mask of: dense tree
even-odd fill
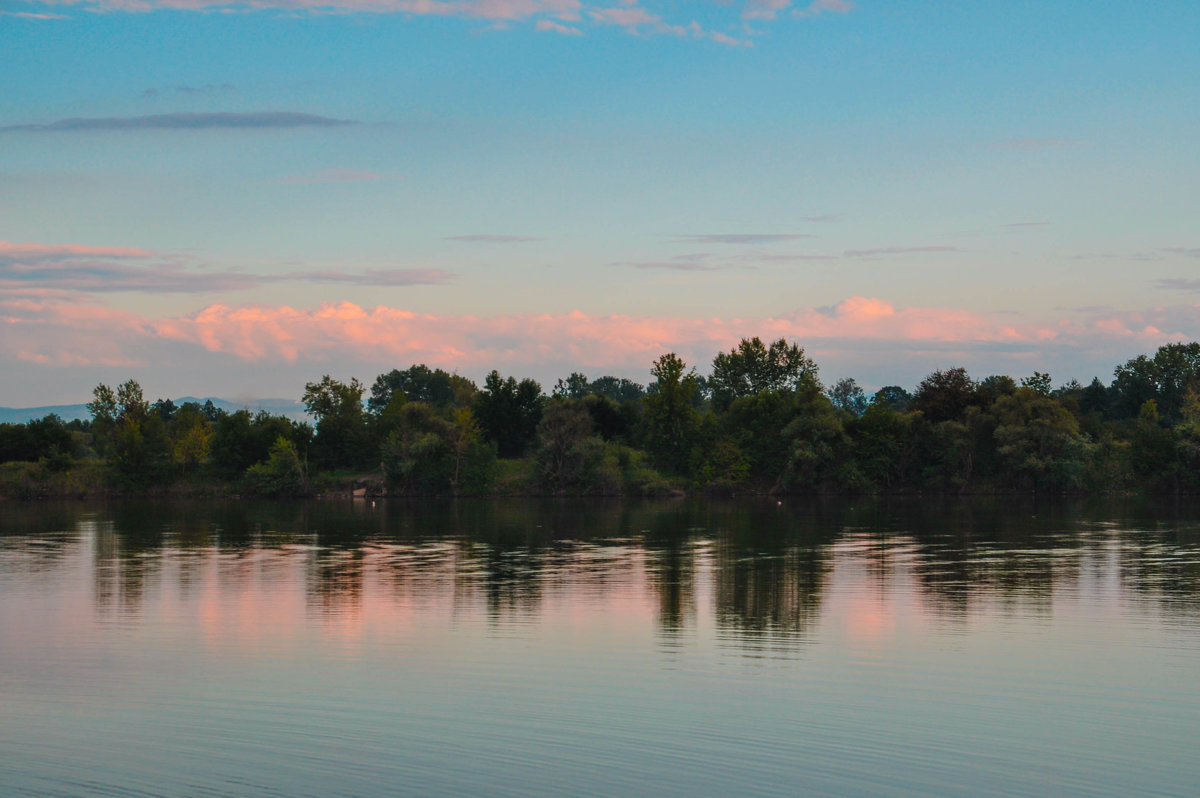
[[[1138,415],[1146,401],[1154,399],[1159,415],[1167,422],[1173,424],[1179,420],[1184,397],[1189,387],[1194,387],[1200,379],[1200,342],[1167,344],[1159,348],[1153,357],[1141,355],[1116,368],[1114,381],[1111,388],[1114,408],[1119,415],[1129,418]]]
[[[1065,407],[1036,388],[1024,387],[1012,395],[1001,397],[996,403],[996,411],[999,421],[995,434],[999,454],[1010,480],[1022,487],[1074,490],[1081,484],[1085,452],[1085,443],[1079,432],[1077,420]]]
[[[431,405],[421,402],[407,402],[400,407],[397,423],[382,447],[382,468],[389,486],[395,491],[412,495],[470,492],[481,490],[490,482],[496,449],[483,441],[470,409],[464,408],[440,412]]]
[[[891,385],[881,387],[873,396],[872,403],[885,405],[893,411],[903,411],[907,409],[912,399],[911,393],[900,386]]]
[[[589,393],[607,398],[620,404],[626,404],[635,403],[642,399],[646,391],[644,386],[630,379],[606,375],[591,382],[589,386]]]
[[[89,405],[92,421],[64,423],[54,415],[22,424],[0,424],[0,462],[21,461],[3,473],[46,481],[84,457],[102,459],[111,485],[135,491],[166,484],[173,478],[225,480],[242,491],[290,496],[307,491],[310,457],[313,469],[381,469],[391,491],[410,494],[473,493],[489,489],[497,455],[526,458],[524,464],[504,467],[504,485],[526,484],[557,493],[666,492],[689,486],[732,491],[1054,490],[1200,492],[1200,343],[1169,345],[1118,366],[1113,384],[1069,382],[1053,390],[1049,375],[1037,371],[1019,382],[997,374],[975,383],[961,367],[932,373],[911,394],[898,386],[881,387],[869,404],[854,380],[840,380],[826,394],[799,346],[748,339],[715,359],[711,402],[701,379],[677,354],[667,353],[653,363],[650,388],[611,375],[592,381],[578,371],[559,381],[551,401],[533,380],[490,374],[481,393],[468,380],[421,365],[381,375],[372,391],[371,413],[364,408],[362,384],[325,378],[305,386],[304,402],[318,429],[265,413],[225,412],[207,403],[147,402],[137,381],[97,386]]]
[[[736,348],[727,353],[720,353],[714,358],[712,370],[708,383],[713,403],[718,410],[724,410],[736,399],[768,391],[795,390],[803,380],[817,381],[817,368],[814,362],[806,357],[803,349],[781,338],[767,346],[758,337],[742,340]]]
[[[912,409],[920,411],[930,423],[936,424],[945,421],[961,419],[969,406],[973,405],[975,398],[976,386],[965,369],[960,367],[943,371],[939,369],[928,376],[919,384],[910,405]]]
[[[546,399],[539,384],[531,379],[524,379],[518,382],[515,377],[502,378],[497,371],[492,371],[485,380],[485,385],[475,402],[474,413],[480,427],[487,439],[496,442],[500,456],[510,457],[522,454],[533,441]]]
[[[644,428],[643,440],[647,451],[659,466],[677,473],[686,473],[692,448],[698,441],[699,414],[692,404],[698,389],[695,375],[678,355],[669,353],[657,359],[650,370],[654,380],[644,402],[643,424]]]
[[[451,374],[441,369],[429,369],[425,364],[419,364],[402,371],[396,370],[378,376],[371,388],[371,394],[367,404],[371,413],[380,414],[385,410],[397,392],[403,394],[406,401],[426,403],[438,408],[469,405],[476,390],[475,385],[465,378]]]
[[[844,378],[837,381],[833,387],[829,389],[828,395],[834,407],[855,417],[861,416],[867,408],[868,404],[864,391],[853,378]]]
[[[268,496],[297,496],[307,492],[307,484],[302,464],[296,448],[292,441],[281,435],[273,443],[265,460],[249,468],[246,473],[246,485],[252,492]]]
[[[1032,376],[1021,379],[1021,387],[1028,389],[1040,396],[1047,397],[1051,395],[1053,387],[1051,377],[1048,373],[1035,371]]]
[[[605,489],[613,486],[600,484],[596,474],[603,461],[605,450],[603,442],[594,435],[594,422],[586,406],[582,402],[555,397],[546,407],[537,431],[537,447],[535,455],[539,484],[551,490],[562,490],[566,489],[585,490],[590,487]]]
[[[308,414],[316,419],[316,435],[312,445],[313,458],[320,465],[327,468],[365,468],[377,462],[377,447],[371,445],[366,415],[363,404],[364,387],[356,378],[345,384],[325,374],[320,382],[306,384],[302,400]]]

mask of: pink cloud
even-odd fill
[[[803,342],[877,342],[969,346],[1081,341],[1088,336],[1141,339],[1150,344],[1186,336],[1184,330],[1197,330],[1200,314],[1194,306],[1187,313],[1113,314],[1084,322],[1014,324],[1006,317],[958,309],[922,307],[899,308],[879,298],[851,297],[832,308],[804,308],[779,317],[745,318],[642,317],[617,314],[516,314],[488,316],[423,314],[385,306],[366,308],[348,302],[328,303],[309,309],[281,306],[216,304],[185,316],[152,319],[98,307],[27,298],[0,303],[0,318],[11,330],[24,326],[58,329],[48,340],[78,336],[86,353],[86,339],[100,329],[119,331],[118,338],[157,339],[185,344],[242,361],[331,361],[428,362],[464,370],[562,361],[588,368],[643,366],[669,349],[705,358],[746,336],[785,337]],[[36,338],[28,338],[22,346],[37,349]]]
[[[1052,372],[1057,380],[1109,375],[1116,364],[1168,342],[1200,338],[1200,305],[1178,305],[1135,311],[1093,309],[1035,322],[1014,321],[1013,315],[951,308],[900,307],[880,298],[851,297],[832,307],[806,307],[775,316],[710,318],[570,313],[475,315],[432,314],[385,306],[364,307],[345,301],[310,307],[215,304],[185,315],[150,317],[47,292],[0,295],[0,367],[13,377],[6,387],[10,405],[24,389],[28,403],[45,403],[45,394],[24,385],[127,378],[169,379],[210,390],[288,393],[323,371],[367,378],[386,369],[424,362],[478,379],[490,369],[548,381],[574,370],[646,378],[651,362],[671,350],[704,373],[716,352],[729,350],[741,337],[786,338],[800,343],[817,361],[826,380],[853,375],[865,385],[914,384],[935,368],[967,366],[973,374],[1027,374],[1031,368]],[[59,377],[36,376],[55,370]]]
[[[542,19],[537,22],[536,26],[536,30],[543,32],[552,32],[569,36],[581,36],[583,32],[576,28],[564,25],[550,20]]]
[[[743,12],[742,16],[747,19],[775,19],[777,12],[787,8],[791,5],[791,0],[747,0],[746,6]]]
[[[119,258],[145,258],[153,257],[158,254],[148,250],[125,247],[101,247],[70,244],[50,245],[35,243],[15,243],[0,241],[0,259],[34,261],[53,258],[96,257]]]
[[[854,4],[846,0],[814,0],[806,8],[794,10],[793,14],[798,17],[809,17],[816,16],[826,13],[846,14],[854,9]]]

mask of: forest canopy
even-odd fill
[[[208,404],[147,401],[138,382],[95,386],[89,420],[65,422],[53,415],[23,424],[0,424],[1,491],[35,496],[82,468],[102,476],[102,489],[118,493],[200,485],[227,492],[269,495],[303,495],[350,484],[393,495],[449,495],[521,493],[617,495],[691,491],[738,493],[1038,491],[1071,492],[1194,492],[1200,489],[1200,343],[1172,343],[1115,367],[1112,380],[1055,384],[1049,374],[972,376],[961,366],[935,370],[911,388],[888,384],[870,394],[851,378],[823,386],[817,365],[797,342],[749,338],[716,355],[705,374],[670,352],[652,362],[648,386],[612,374],[592,377],[576,371],[559,380],[548,394],[536,380],[491,371],[482,384],[422,363],[380,374],[370,385],[324,376],[306,385],[302,399],[311,423],[266,413],[228,412]]]

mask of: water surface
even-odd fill
[[[1195,795],[1200,764],[1200,507],[1124,501],[1045,503],[1006,499],[973,501],[501,502],[5,504],[0,512],[0,786],[5,794],[150,796],[507,795]]]

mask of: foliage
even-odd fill
[[[496,443],[500,456],[509,457],[523,454],[533,441],[546,401],[539,384],[530,378],[517,381],[515,377],[502,378],[497,371],[492,371],[486,378],[484,388],[475,401],[474,414],[485,437]]]
[[[853,378],[842,378],[828,391],[828,395],[835,408],[855,417],[859,417],[866,411],[868,404],[864,391]]]
[[[478,388],[470,380],[447,372],[441,369],[430,369],[423,363],[404,370],[394,370],[378,376],[371,388],[371,395],[367,403],[368,409],[376,415],[381,414],[389,405],[397,394],[403,395],[405,401],[421,402],[440,408],[455,406],[468,406],[473,400]]]
[[[698,389],[694,371],[688,371],[685,362],[673,352],[661,356],[650,369],[654,379],[651,390],[643,401],[644,408],[642,441],[647,451],[658,466],[675,473],[686,473],[693,445],[697,444],[699,415],[692,403]]]
[[[424,402],[408,402],[400,408],[396,426],[389,434],[382,447],[381,458],[383,473],[392,492],[410,495],[427,495],[477,493],[486,489],[494,476],[495,448],[483,441],[471,410],[464,408],[444,413]]]
[[[946,421],[962,419],[968,407],[972,405],[975,399],[976,385],[964,368],[954,368],[944,371],[938,370],[929,375],[919,384],[910,404],[911,408],[921,412],[929,422],[935,424]]]
[[[251,467],[246,471],[245,482],[249,491],[266,496],[297,496],[307,493],[307,486],[303,468],[295,445],[287,438],[280,435],[273,444],[266,460]]]
[[[1042,371],[1019,380],[995,374],[976,383],[962,367],[935,371],[910,392],[897,384],[879,388],[870,401],[854,379],[841,379],[826,392],[800,346],[779,339],[768,346],[755,337],[716,357],[708,383],[673,352],[653,362],[649,388],[610,375],[593,381],[579,371],[560,381],[549,400],[536,381],[490,373],[481,392],[467,379],[421,365],[380,375],[365,406],[363,385],[325,377],[305,386],[304,403],[317,428],[265,413],[223,412],[210,403],[148,402],[136,380],[94,388],[89,421],[65,423],[55,416],[0,427],[0,492],[7,496],[66,496],[100,490],[130,491],[192,489],[201,484],[271,495],[296,495],[336,484],[329,471],[382,473],[391,492],[416,495],[484,493],[489,491],[669,495],[686,486],[715,491],[1134,491],[1182,493],[1200,491],[1200,343],[1167,345],[1116,367],[1112,384],[1069,382],[1056,388]]]
[[[363,404],[364,387],[356,378],[345,384],[325,374],[320,382],[306,384],[302,400],[308,413],[316,419],[316,435],[311,448],[314,461],[326,468],[367,468],[374,462],[375,447],[371,446],[366,414]]]
[[[708,383],[714,405],[719,410],[727,408],[734,400],[768,391],[779,392],[796,389],[803,380],[817,381],[817,368],[814,362],[806,357],[803,349],[780,338],[767,346],[757,337],[742,340],[730,353],[720,353],[714,359]]]

